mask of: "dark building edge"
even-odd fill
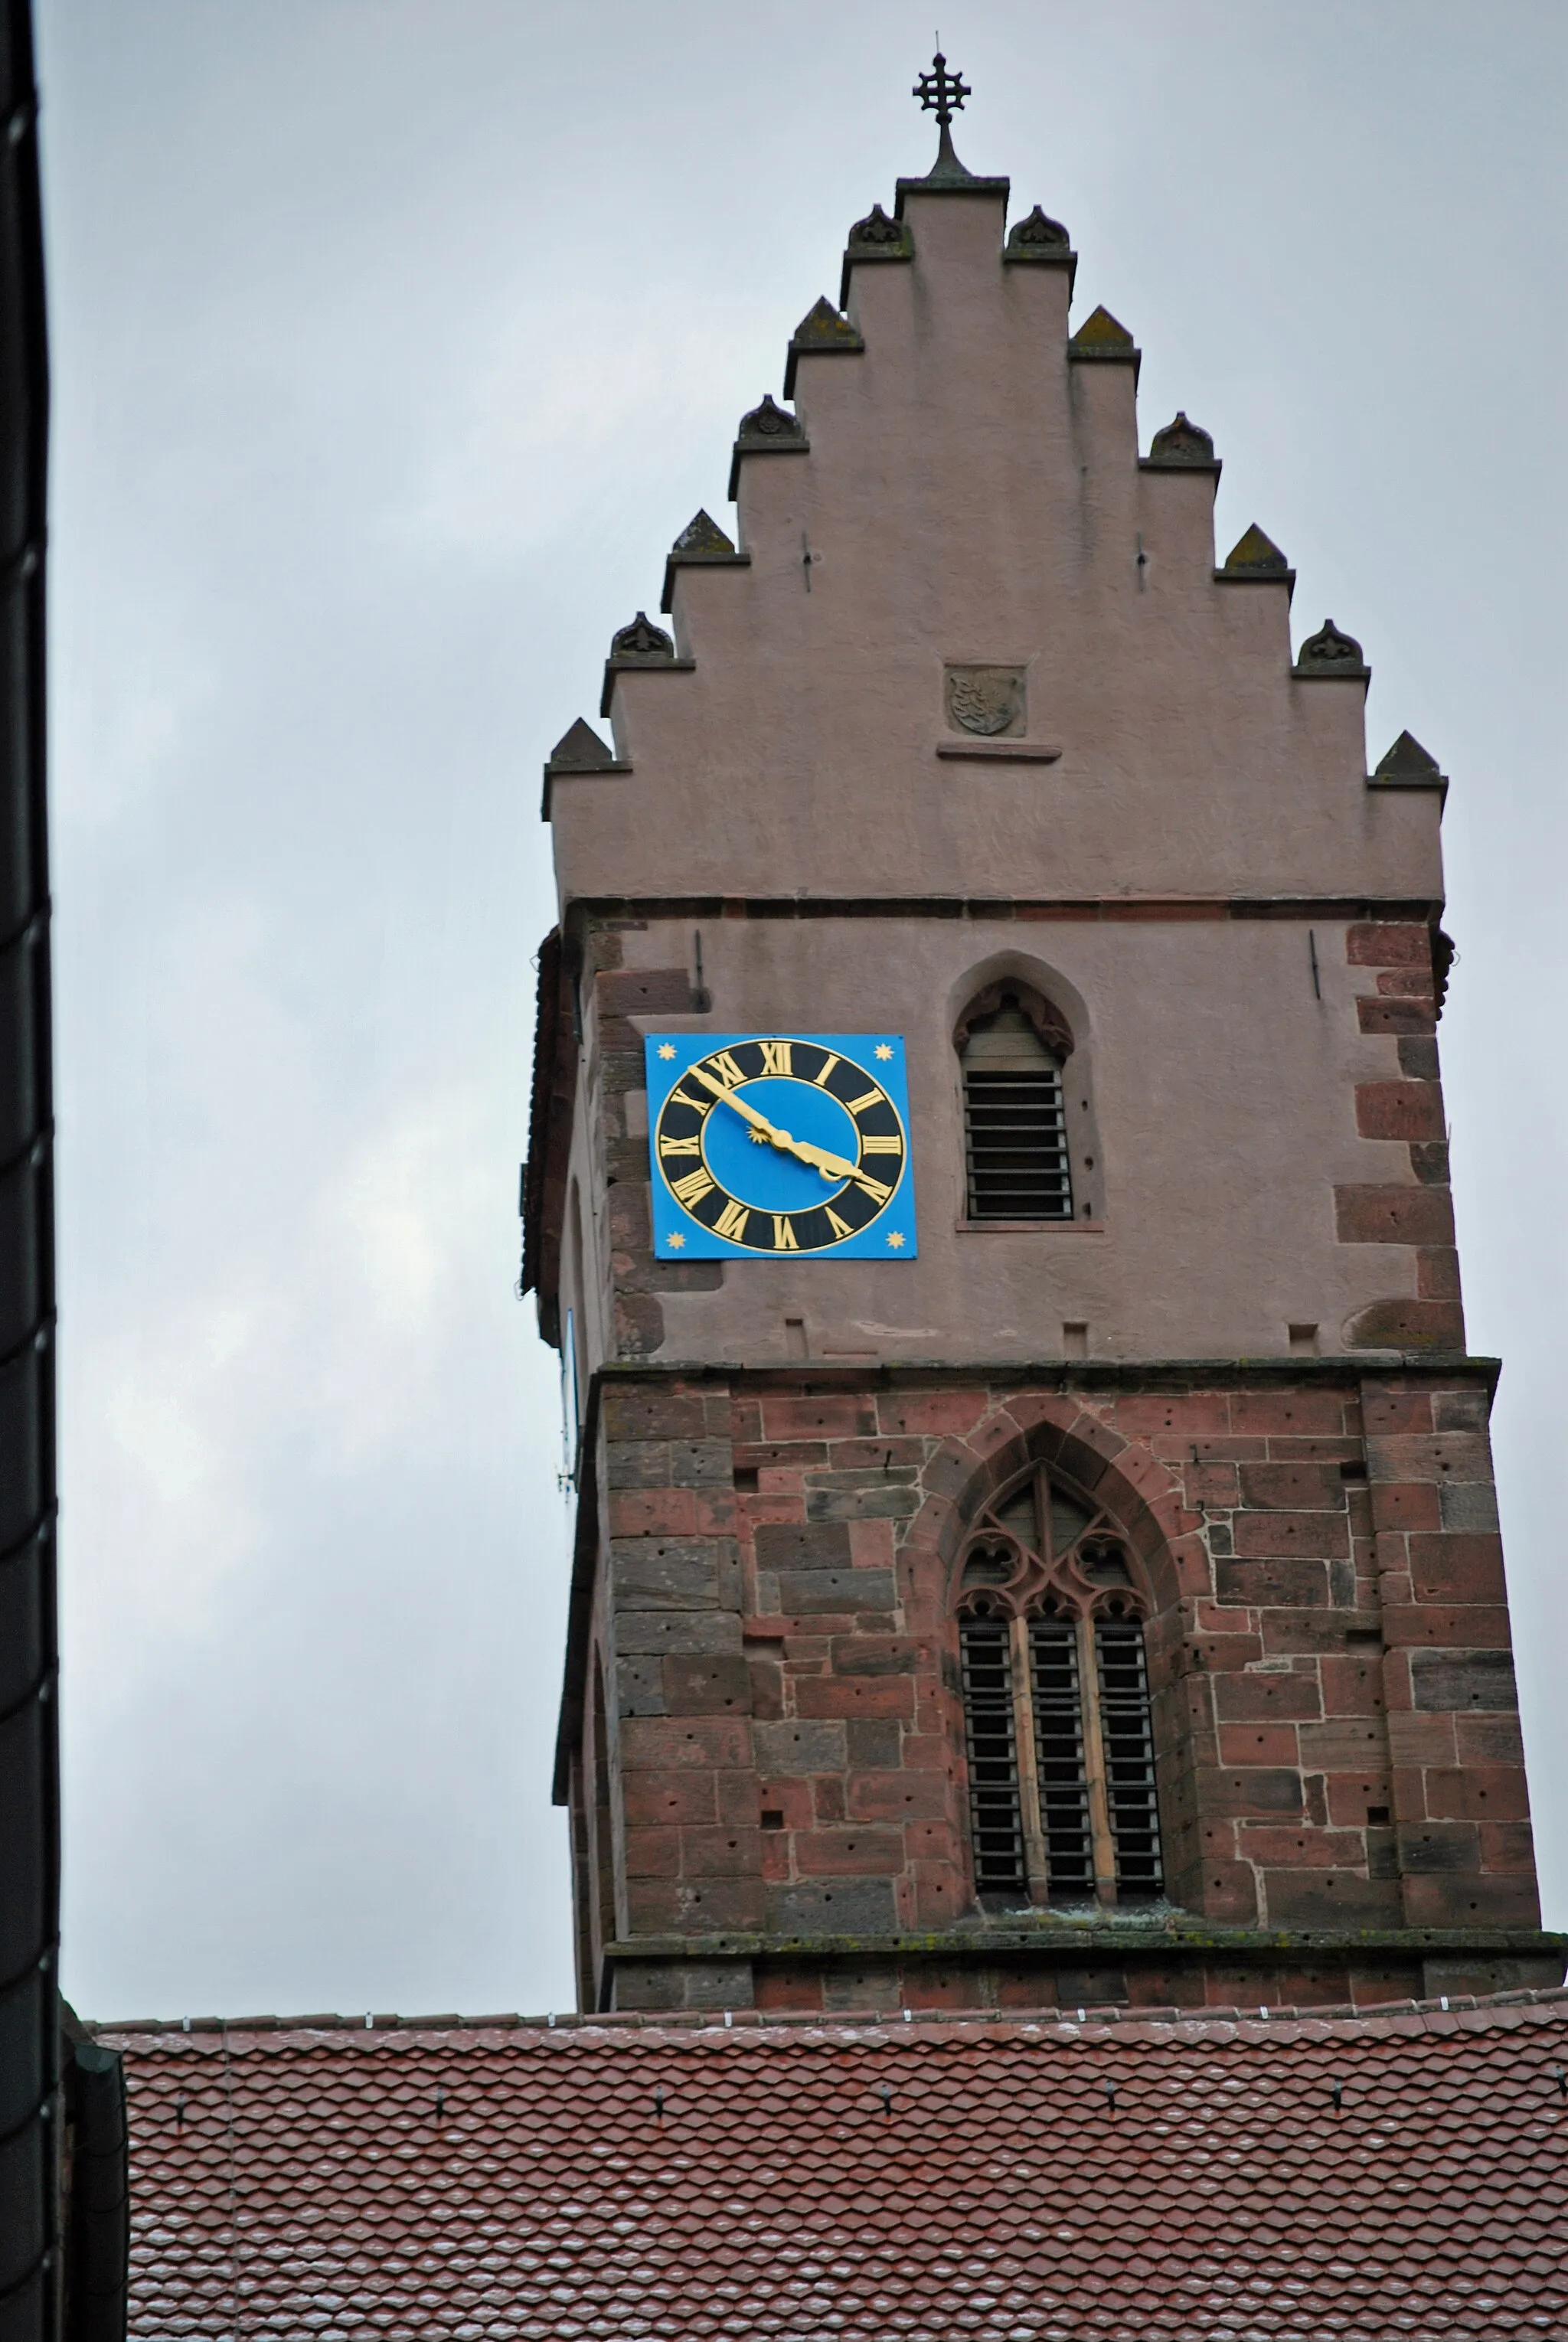
[[[46,2337],[61,2332],[59,2028],[56,1971],[59,1921],[59,1805],[55,1624],[52,1126],[45,704],[45,589],[48,381],[33,35],[29,0],[6,0],[0,19],[0,2338]]]
[[[46,781],[45,584],[49,382],[35,49],[30,0],[0,0],[0,2342],[118,2342],[126,2328],[127,2150],[121,2059],[87,2038],[60,2001],[58,1987],[60,1840],[55,1536],[56,1524],[51,963]]]

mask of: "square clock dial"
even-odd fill
[[[893,1035],[702,1035],[664,1033],[645,1038],[654,1249],[660,1258],[796,1257],[811,1255],[897,1260],[915,1257],[917,1246],[903,1039]]]

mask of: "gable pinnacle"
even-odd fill
[[[948,73],[945,57],[939,48],[934,56],[932,71],[921,73],[912,92],[920,101],[923,110],[934,111],[939,129],[939,152],[930,177],[937,180],[949,175],[966,178],[970,175],[956,155],[951,138],[951,125],[954,112],[962,109],[972,90],[958,73]]]
[[[950,126],[954,112],[962,109],[966,99],[973,92],[957,73],[948,75],[944,55],[939,51],[933,56],[933,72],[921,74],[912,93],[920,99],[924,110],[935,110],[939,127],[945,132]]]

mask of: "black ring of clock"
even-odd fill
[[[674,1084],[657,1116],[654,1149],[661,1177],[682,1209],[712,1234],[761,1255],[825,1250],[867,1229],[890,1205],[904,1173],[908,1143],[900,1112],[874,1073],[850,1057],[803,1038],[758,1038],[734,1042],[694,1062]],[[754,1146],[765,1174],[754,1183],[734,1168],[738,1143]],[[801,1200],[760,1194],[781,1161]]]

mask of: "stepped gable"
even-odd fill
[[[765,394],[760,405],[742,417],[733,452],[726,496],[734,502],[739,494],[741,457],[748,454],[809,454],[809,444],[803,425],[797,417],[777,405],[770,394]]]
[[[1568,2331],[1568,1994],[1552,1992],[1372,2010],[1044,2011],[1000,2019],[921,2010],[783,2021],[715,2012],[694,2018],[275,2020],[98,2030],[125,2059],[132,2152],[131,2337],[228,2333],[235,2319],[273,2342],[356,2331],[452,2342],[480,2333],[541,2342],[585,2335],[731,2341],[817,2335],[826,2293],[840,2342],[960,2333],[983,2342],[1100,2335],[1114,2342],[1245,2333],[1251,2342],[1385,2342],[1386,2336],[1497,2337]]]
[[[584,719],[578,718],[556,744],[544,767],[544,786],[541,803],[541,819],[550,820],[553,785],[561,776],[622,775],[630,771],[630,766],[617,759],[614,752]]]
[[[790,343],[784,382],[784,395],[787,398],[794,395],[798,359],[804,355],[864,355],[865,345],[857,328],[823,295],[797,326]]]
[[[704,508],[700,508],[674,541],[666,559],[661,609],[665,615],[672,611],[676,572],[681,568],[749,565],[749,555],[739,552],[729,536]]]
[[[625,670],[688,670],[694,662],[678,657],[673,638],[639,610],[631,623],[615,631],[605,666],[600,709],[601,716],[611,716],[616,675]]]
[[[551,798],[557,866],[566,897],[583,899],[1100,898],[1114,895],[1432,901],[1440,889],[1434,808],[1385,796],[1366,821],[1367,748],[1355,695],[1296,692],[1297,667],[1283,596],[1232,589],[1294,581],[1289,561],[1256,529],[1220,567],[1212,532],[1217,462],[1210,435],[1183,415],[1139,440],[1137,342],[1105,303],[1070,319],[1073,250],[1064,226],[1037,205],[1009,224],[1006,185],[947,160],[854,222],[839,309],[824,296],[788,340],[787,401],[767,396],[741,420],[729,468],[734,551],[722,581],[677,546],[665,566],[664,601],[688,675],[669,682],[672,662],[616,661],[604,692],[618,761],[635,767],[605,825],[603,790],[565,781]],[[943,679],[954,664],[1027,671],[1030,733],[1016,752],[954,756]],[[1172,828],[1169,809],[1200,791],[1214,821]],[[1024,779],[1039,740],[1055,770],[1048,790]]]
[[[848,307],[852,281],[851,271],[859,263],[909,262],[914,258],[914,236],[907,222],[889,216],[878,202],[867,215],[852,225],[847,237],[841,275],[839,303],[841,310]]]
[[[1064,270],[1070,299],[1075,283],[1077,257],[1066,226],[1047,215],[1038,204],[1028,215],[1015,223],[1010,230],[1002,257],[1004,264],[1036,264]]]

